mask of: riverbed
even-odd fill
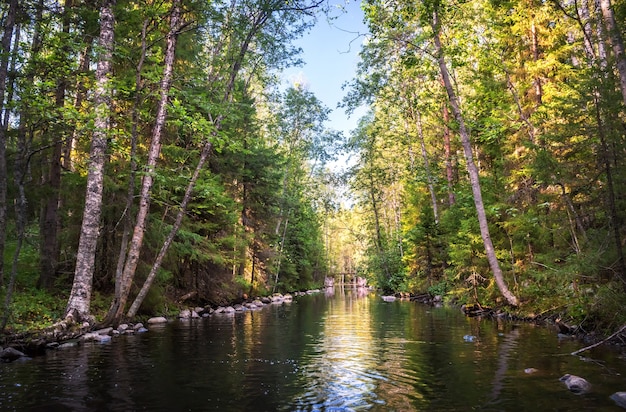
[[[292,302],[268,305],[261,309],[230,314],[216,314],[204,319],[175,320],[163,325],[151,326],[147,333],[120,336],[107,343],[90,343],[71,348],[51,350],[44,356],[9,364],[0,364],[0,411],[313,411],[582,411],[622,411],[608,398],[613,392],[626,391],[626,361],[615,348],[602,347],[575,357],[569,354],[584,345],[577,341],[558,338],[555,330],[526,323],[467,318],[456,308],[436,308],[408,301],[385,302],[376,293],[360,289],[335,288],[332,292],[298,297]],[[559,378],[566,373],[582,376],[592,383],[592,391],[578,396],[567,390]]]

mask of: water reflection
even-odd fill
[[[376,381],[383,379],[376,371],[370,312],[370,301],[367,297],[367,291],[363,288],[345,291],[345,298],[329,300],[327,312],[321,320],[323,327],[318,341],[312,343],[308,352],[303,359],[304,366],[303,373],[306,377],[306,385],[304,393],[295,400],[295,404],[298,409],[311,409],[316,410],[334,408],[349,410],[359,409],[381,401],[375,396]],[[327,288],[326,293],[332,295],[334,288]]]
[[[138,410],[163,411],[344,411],[357,410],[380,411],[453,411],[478,409],[483,411],[560,410],[619,411],[609,397],[612,393],[625,390],[626,360],[603,347],[587,354],[594,362],[568,355],[581,345],[574,341],[559,341],[551,331],[531,325],[469,319],[453,308],[431,308],[410,302],[385,302],[373,293],[336,285],[332,291],[303,297],[290,304],[269,306],[259,311],[222,315],[189,322],[176,321],[136,336],[123,336],[106,345],[88,345],[56,351],[24,363],[0,364],[0,410],[90,411],[95,410],[119,411]],[[557,379],[566,373],[583,376],[594,385],[590,394],[575,396]],[[523,373],[529,367],[538,369],[532,374]],[[467,334],[476,337],[470,341],[463,339]]]

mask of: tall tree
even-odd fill
[[[4,104],[6,100],[5,93],[7,89],[8,71],[11,46],[18,8],[18,4],[17,0],[11,0],[8,5],[3,23],[4,29],[0,46],[0,149],[0,257],[4,256],[6,238],[7,218],[7,210],[8,206],[7,202],[8,190],[7,183],[8,179],[6,158],[8,113],[5,109]],[[0,259],[0,287],[4,281],[4,258]]]
[[[170,27],[167,35],[163,71],[159,89],[160,93],[148,156],[139,196],[139,205],[132,237],[130,242],[124,267],[121,277],[118,279],[120,283],[118,293],[114,297],[111,307],[103,323],[118,323],[123,315],[139,260],[147,224],[150,205],[151,193],[157,161],[161,152],[161,141],[166,120],[170,91],[174,70],[174,64],[178,34],[181,27],[181,7],[180,0],[173,0],[170,15]]]
[[[114,13],[115,0],[103,0],[100,12],[100,31],[98,45],[99,56],[96,72],[96,87],[94,95],[94,121],[90,152],[84,211],[73,283],[64,316],[77,322],[85,320],[93,322],[90,312],[93,276],[95,265],[96,248],[99,236],[103,196],[106,155],[110,118],[110,77],[112,69],[115,18]]]
[[[465,120],[461,110],[459,101],[453,86],[445,59],[445,54],[440,35],[442,29],[438,4],[433,4],[431,26],[433,31],[434,49],[443,81],[448,97],[451,108],[459,127],[459,135],[464,152],[468,172],[481,233],[487,257],[496,283],[500,292],[511,306],[519,306],[519,300],[509,289],[503,275],[493,244],[490,233],[483,200],[478,170],[474,161],[472,147],[469,134],[465,124]]]

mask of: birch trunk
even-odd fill
[[[78,249],[73,285],[65,312],[65,317],[78,321],[86,320],[92,321],[90,314],[90,306],[96,249],[99,235],[107,144],[107,131],[110,121],[110,102],[109,77],[112,70],[112,63],[114,40],[114,15],[113,8],[116,0],[104,0],[100,13],[100,26],[99,45],[100,55],[96,72],[96,86],[94,98],[95,112],[94,130],[91,143],[86,195],[84,212]]]
[[[433,11],[432,27],[434,38],[435,52],[444,85],[447,93],[451,108],[459,126],[459,131],[461,143],[463,147],[478,220],[487,258],[499,291],[511,306],[518,306],[519,302],[516,296],[511,293],[504,279],[502,271],[500,267],[490,235],[480,186],[478,169],[474,162],[469,133],[466,127],[457,96],[451,81],[444,55],[440,37],[440,24],[437,9]]]
[[[150,205],[150,198],[157,161],[160,154],[162,136],[167,114],[167,107],[172,80],[177,37],[180,26],[180,0],[175,0],[172,4],[172,11],[170,17],[170,28],[167,35],[163,74],[160,84],[160,95],[153,132],[139,198],[139,207],[133,232],[120,282],[116,287],[117,293],[105,318],[104,324],[117,324],[122,319],[138,263],[143,242]]]
[[[175,237],[182,223],[197,180],[202,170],[212,151],[213,147],[211,139],[205,142],[199,159],[193,174],[186,188],[185,194],[178,210],[173,227],[164,242],[140,291],[126,314],[126,318],[133,318],[136,314],[148,293],[165,256]],[[231,101],[236,79],[242,65],[245,56],[255,35],[258,33],[270,16],[271,11],[258,12],[249,31],[243,41],[237,54],[235,60],[231,65],[228,74],[228,81],[224,91],[223,102],[226,103]],[[215,128],[214,135],[220,131],[222,127],[223,115],[219,115],[213,123]]]

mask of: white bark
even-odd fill
[[[105,161],[105,157],[107,146],[107,133],[109,126],[110,99],[109,84],[114,41],[114,20],[113,7],[116,0],[105,0],[100,11],[100,28],[99,45],[100,55],[96,72],[96,88],[94,97],[95,111],[94,131],[91,144],[84,212],[78,249],[74,279],[72,288],[65,313],[66,318],[71,316],[75,321],[90,320],[90,306],[93,274],[95,265],[95,255],[100,229]]]

